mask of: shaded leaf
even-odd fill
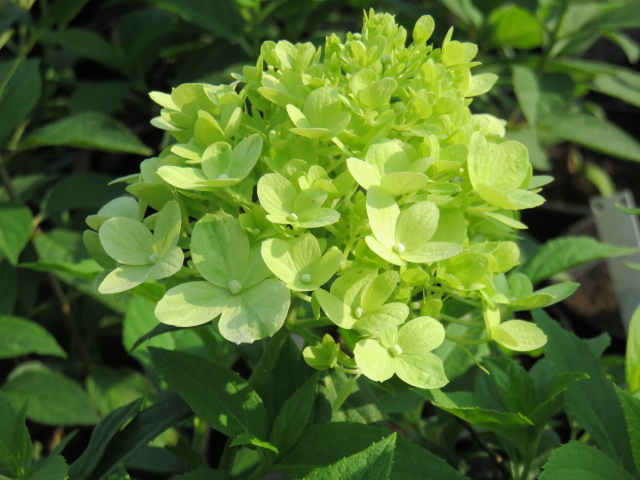
[[[4,315],[0,315],[0,358],[9,358],[34,353],[42,355],[49,355],[61,357],[66,357],[67,355],[57,342],[55,338],[45,329],[36,323],[28,320],[13,316]]]

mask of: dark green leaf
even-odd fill
[[[128,368],[113,369],[105,366],[100,366],[93,369],[85,382],[87,391],[91,399],[101,415],[105,415],[117,408],[126,405],[138,398],[151,396],[155,395],[156,391],[149,379],[139,372],[135,370]]]
[[[517,65],[512,68],[513,74],[513,83],[514,89],[519,105],[528,121],[531,126],[536,126],[538,115],[538,104],[540,100],[540,89],[538,77],[535,72],[527,67],[521,65]]]
[[[17,296],[18,284],[18,280],[16,274],[16,269],[6,261],[0,260],[0,292],[4,292],[0,297],[0,314],[10,314],[13,312]]]
[[[535,393],[532,382],[524,368],[514,360],[507,357],[490,357],[483,359],[483,362],[491,373],[491,378],[495,383],[501,398],[508,411],[515,413],[519,412],[527,415],[534,409],[536,404]]]
[[[21,406],[28,402],[27,411],[27,418],[37,422],[49,425],[92,425],[98,422],[99,418],[92,406],[89,398],[84,390],[74,381],[56,372],[50,371],[27,371],[23,373],[13,377],[3,385],[2,390],[9,399],[16,405]]]
[[[152,329],[148,332],[136,340],[132,347],[131,346],[130,352],[134,351],[143,343],[157,336],[170,332],[178,331],[184,328],[171,325],[163,324],[158,324]]]
[[[364,450],[355,454],[344,458],[329,466],[320,468],[313,471],[304,480],[333,480],[337,479],[346,480],[386,480],[390,478],[393,462],[394,453],[396,442],[396,435],[395,433],[373,444]]]
[[[63,357],[67,356],[66,352],[62,349],[53,336],[45,329],[36,323],[28,320],[13,316],[5,315],[0,315],[0,358],[9,358],[34,353],[42,355],[49,355]]]
[[[622,247],[599,242],[591,237],[560,237],[545,243],[523,267],[521,273],[526,274],[534,285],[556,274],[592,260],[632,254],[637,250],[633,248]]]
[[[121,184],[108,185],[113,178],[106,175],[90,173],[66,176],[57,182],[49,191],[44,201],[42,209],[47,218],[54,218],[60,213],[71,210],[84,210],[95,212],[109,201],[123,193],[123,188]]]
[[[11,477],[21,477],[29,468],[31,464],[33,449],[29,433],[25,424],[25,412],[23,408],[19,413],[13,407],[7,398],[0,391],[0,475]]]
[[[26,206],[12,203],[0,203],[0,257],[5,257],[12,265],[16,265],[20,254],[28,242],[32,231],[32,227],[33,217],[30,210]]]
[[[58,44],[69,50],[80,57],[92,60],[110,68],[118,69],[119,65],[119,60],[116,52],[112,45],[103,38],[95,33],[88,30],[73,28],[55,32],[48,32],[44,38]]]
[[[640,398],[632,395],[616,387],[616,392],[622,406],[625,418],[633,456],[636,467],[640,472]]]
[[[269,442],[277,446],[281,454],[286,453],[289,449],[295,445],[309,422],[312,412],[317,388],[319,373],[316,373],[311,377],[290,397],[286,401],[275,420],[270,435]]]
[[[150,348],[153,363],[162,378],[169,384],[169,388],[181,395],[199,417],[215,429],[231,437],[235,437],[243,433],[252,434],[259,438],[266,438],[266,412],[260,398],[239,375],[227,368],[221,366],[201,357],[181,352]]]
[[[63,456],[56,456],[48,459],[45,462],[36,472],[29,477],[29,480],[64,480],[68,479],[68,467]]]
[[[200,469],[202,470],[193,471],[175,478],[175,480],[233,480],[233,477],[229,473],[222,471],[218,470],[206,469]]]
[[[242,35],[244,25],[244,21],[237,8],[236,3],[231,0],[220,0],[214,3],[204,0],[155,0],[156,4],[178,14],[185,20],[196,25],[213,34],[224,38],[231,39],[236,38]]]
[[[279,452],[278,448],[272,444],[268,442],[261,440],[254,435],[247,433],[242,433],[233,440],[230,445],[231,447],[236,446],[246,445],[258,447],[263,449],[268,450],[277,455]]]
[[[597,358],[586,343],[563,328],[542,311],[533,311],[534,320],[548,336],[548,342],[545,348],[545,353],[556,373],[571,372],[583,372],[589,375],[590,379],[581,381],[569,388],[565,393],[565,405],[570,419],[588,431],[601,450],[620,463],[629,471],[634,471],[634,465],[623,413],[612,383],[608,379]]]
[[[633,480],[631,476],[620,466],[609,457],[596,448],[577,442],[571,442],[553,451],[549,461],[544,466],[544,470],[540,476],[540,480]]]
[[[71,114],[75,114],[88,111],[100,112],[106,114],[110,114],[118,110],[129,91],[129,86],[126,82],[116,81],[107,81],[105,82],[79,82],[70,99],[69,108]]]
[[[98,464],[109,443],[125,424],[135,417],[139,411],[143,399],[139,399],[114,410],[102,419],[94,429],[88,444],[80,457],[70,466],[69,473],[70,477],[79,480],[83,480],[91,477],[91,473]]]
[[[152,440],[171,427],[190,417],[192,412],[188,405],[177,395],[172,394],[166,396],[152,406],[144,410],[136,417],[118,434],[110,441],[100,462],[93,472],[92,479],[101,480],[107,478],[109,474],[115,470],[129,459],[140,449],[144,447]]]
[[[76,17],[76,16],[88,2],[90,0],[55,0],[50,7],[50,14],[54,20],[56,20],[60,25],[65,26]]]
[[[36,59],[26,60],[18,59],[0,62],[0,111],[4,112],[0,124],[0,144],[4,142],[38,102],[41,94],[41,81],[39,67],[41,61]]]
[[[334,463],[347,456],[355,454],[365,449],[373,443],[389,436],[390,432],[382,428],[361,424],[342,422],[335,422],[316,425],[306,430],[298,443],[283,459],[284,471],[293,474],[289,478],[300,478],[316,467],[326,466]],[[390,478],[406,480],[464,480],[468,478],[455,470],[443,460],[430,452],[414,444],[405,437],[399,436],[397,440],[396,449]]]
[[[142,143],[134,133],[121,123],[105,115],[94,112],[85,112],[66,117],[40,128],[31,134],[25,141],[28,146],[65,146],[114,152],[132,153],[142,155],[151,155],[152,150]]]
[[[640,144],[631,136],[611,122],[581,113],[567,113],[565,114],[549,115],[540,120],[539,124],[540,128],[559,138],[579,144],[596,151],[624,159],[636,161],[640,161]]]

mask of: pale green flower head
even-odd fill
[[[545,345],[545,335],[533,324],[513,317],[519,311],[549,305],[571,293],[572,283],[536,291],[523,275],[511,273],[521,257],[515,240],[524,228],[519,211],[542,204],[540,188],[548,178],[533,176],[526,147],[505,137],[505,122],[490,115],[470,111],[473,98],[488,91],[498,78],[493,73],[475,74],[477,45],[458,41],[450,29],[442,45],[428,44],[435,27],[432,17],[423,15],[412,28],[412,43],[407,44],[408,33],[391,15],[368,11],[361,32],[328,36],[323,47],[280,41],[265,41],[255,64],[243,68],[229,85],[184,84],[167,93],[153,92],[150,97],[163,108],[152,123],[174,139],[155,157],[142,161],[140,174],[124,178],[129,197],[112,201],[86,222],[95,230],[85,233],[86,246],[98,263],[110,271],[99,277],[99,290],[105,294],[133,290],[143,282],[156,282],[162,294],[154,312],[160,322],[187,328],[211,322],[224,338],[235,343],[249,343],[269,337],[285,327],[305,339],[304,359],[314,369],[335,369],[383,382],[394,375],[416,388],[439,388],[447,383],[446,366],[435,352],[493,341],[515,351],[530,351]]]

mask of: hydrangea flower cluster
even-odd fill
[[[163,108],[152,123],[175,139],[159,156],[142,161],[140,174],[125,178],[130,197],[115,199],[89,219],[85,241],[94,258],[108,269],[97,279],[100,293],[124,292],[146,281],[162,280],[167,290],[154,312],[161,323],[189,328],[215,320],[222,336],[234,343],[253,342],[273,335],[284,326],[306,338],[305,360],[317,369],[337,368],[383,382],[394,375],[418,388],[439,388],[448,382],[441,359],[432,352],[448,338],[461,344],[494,341],[517,352],[540,348],[547,339],[534,324],[512,318],[515,311],[537,308],[557,301],[559,293],[552,288],[534,292],[524,274],[505,274],[518,265],[520,253],[514,239],[522,225],[518,210],[535,207],[544,201],[538,192],[546,179],[533,176],[526,148],[505,138],[504,122],[489,115],[470,113],[471,98],[487,92],[498,78],[491,73],[472,75],[477,45],[455,41],[450,30],[440,49],[426,43],[435,28],[431,16],[420,17],[412,31],[412,43],[406,47],[407,32],[391,15],[369,12],[361,33],[328,36],[323,49],[308,43],[264,42],[256,66],[246,67],[229,85],[183,84],[169,94],[153,92],[150,97]],[[335,323],[348,341],[346,347],[329,335],[317,338],[314,327]],[[467,334],[455,337],[445,333],[448,323],[463,324]],[[309,318],[296,321],[290,313],[306,312]]]

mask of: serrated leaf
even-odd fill
[[[289,397],[280,410],[274,422],[271,430],[269,439],[270,443],[278,447],[280,455],[284,454],[294,446],[308,425],[313,409],[315,396],[317,391],[319,374],[316,373],[308,379],[305,382],[294,394]]]
[[[604,480],[630,480],[634,478],[612,459],[601,451],[593,447],[577,442],[570,442],[553,451],[549,460],[543,467],[543,471],[539,478],[543,480],[551,480],[562,479],[571,480],[575,479]]]
[[[625,418],[632,452],[636,467],[637,470],[640,471],[640,399],[616,387],[616,392],[621,403]]]
[[[615,257],[634,253],[636,249],[612,245],[599,242],[593,238],[576,236],[578,237],[562,237],[554,239],[544,244],[532,258],[521,268],[521,273],[527,275],[533,284],[537,283],[550,277],[555,274],[595,259]]]
[[[342,459],[334,464],[329,466],[314,470],[309,475],[305,477],[305,480],[331,480],[339,478],[346,480],[388,480],[391,473],[396,442],[396,435],[395,433],[373,444],[361,452]]]
[[[121,123],[105,115],[94,112],[84,112],[62,118],[54,123],[43,126],[31,134],[25,141],[27,146],[64,146],[100,150],[112,152],[132,153],[146,156],[151,155],[152,150],[142,143],[134,133]]]
[[[31,465],[33,452],[33,448],[28,429],[25,424],[25,413],[24,409],[17,411],[12,405],[7,397],[1,391],[0,394],[0,433],[0,475],[11,477],[21,477],[27,472]]]
[[[628,335],[626,347],[625,366],[627,388],[630,393],[634,394],[640,390],[640,306],[633,314],[629,324]]]
[[[181,352],[150,348],[153,363],[163,379],[168,383],[170,389],[180,394],[191,407],[197,415],[213,428],[233,438],[244,433],[254,435],[258,438],[266,438],[266,412],[260,398],[240,376],[229,369],[198,356]]]
[[[55,338],[46,330],[36,323],[28,320],[13,316],[5,315],[0,315],[0,358],[7,358],[16,357],[33,353],[44,355],[51,355],[65,358],[67,355],[57,342]]]
[[[571,386],[565,393],[565,406],[569,417],[588,432],[601,450],[631,471],[634,467],[623,411],[618,401],[613,385],[602,368],[599,360],[594,354],[588,344],[562,328],[542,311],[533,311],[534,318],[548,336],[548,342],[545,348],[545,354],[556,373],[567,372],[585,372],[590,378]]]

